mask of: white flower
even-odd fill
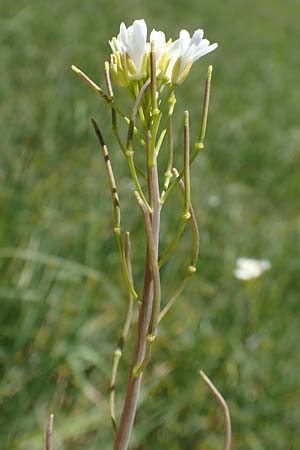
[[[192,38],[187,30],[181,30],[179,37],[173,44],[170,39],[167,43],[165,35],[162,31],[153,30],[150,34],[150,42],[147,42],[147,26],[144,19],[134,21],[132,25],[128,27],[122,22],[118,36],[109,42],[112,50],[111,63],[112,75],[116,82],[122,86],[128,86],[131,80],[146,80],[150,75],[149,70],[150,66],[149,61],[149,56],[151,49],[151,42],[153,42],[156,61],[156,76],[164,83],[170,83],[181,84],[187,76],[193,63],[203,56],[212,51],[218,47],[216,43],[211,45],[207,39],[203,39],[204,31],[199,29],[195,31]]]
[[[181,84],[187,76],[191,68],[192,64],[205,55],[213,51],[218,47],[218,43],[210,44],[210,40],[203,39],[204,31],[198,28],[193,34],[192,38],[187,30],[181,30],[178,39],[173,43],[171,45],[168,52],[170,59],[169,66],[167,72],[170,79],[177,84]]]
[[[249,280],[257,278],[264,272],[271,269],[271,265],[270,261],[266,260],[267,259],[257,260],[252,258],[242,257],[237,259],[236,264],[236,268],[234,269],[234,273],[235,277],[241,280]]]
[[[144,20],[135,20],[132,25],[127,28],[123,21],[120,26],[120,31],[116,39],[110,40],[110,45],[114,53],[118,52],[122,59],[123,64],[126,68],[128,64],[128,74],[130,79],[140,79],[144,77],[146,72],[145,57],[148,51],[147,38],[147,26]],[[130,60],[126,59],[127,55],[129,56]]]

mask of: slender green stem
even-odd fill
[[[126,150],[126,156],[131,174],[136,189],[146,205],[149,211],[151,211],[151,208],[149,204],[146,199],[139,181],[137,173],[137,170],[134,163],[134,152],[131,150]]]
[[[152,115],[154,116],[159,114],[159,110],[157,108],[157,102],[156,81],[156,62],[155,47],[155,43],[153,40],[151,43],[150,59],[150,63],[151,83],[151,99]]]
[[[148,163],[150,167],[154,165],[155,165],[156,153],[156,139],[159,126],[161,118],[161,112],[159,112],[159,113],[153,116],[152,132],[152,136],[151,141],[150,150],[148,158]]]
[[[168,188],[163,194],[161,198],[161,204],[164,204],[166,201],[168,197],[184,175],[184,168],[179,174],[178,172],[178,177],[170,184]],[[193,153],[190,158],[190,167],[191,167],[195,159],[198,155],[200,151],[200,149],[195,149]]]
[[[147,332],[146,341],[146,347],[144,356],[142,360],[137,363],[133,370],[133,375],[136,377],[143,373],[143,372],[146,368],[150,360],[152,352],[152,348],[156,335],[148,333]]]
[[[191,217],[190,221],[193,235],[193,249],[192,253],[191,262],[188,268],[185,276],[181,284],[170,299],[165,306],[161,311],[159,315],[158,323],[162,320],[171,308],[175,303],[185,288],[191,276],[196,272],[196,268],[199,254],[199,233],[198,226],[194,210],[192,204],[190,204],[190,211]],[[184,182],[180,179],[179,186],[183,197],[185,197],[185,189]],[[178,177],[178,172],[174,167],[173,170],[174,176]]]
[[[159,315],[158,322],[159,324],[161,321],[166,315],[175,303],[182,293],[185,288],[188,281],[188,277],[185,277],[182,281],[180,285],[175,292],[171,298],[167,303],[162,309]]]
[[[167,132],[167,129],[163,129],[165,130],[162,130],[160,135],[157,141],[156,148],[156,154],[158,155],[159,153],[164,140]]]
[[[196,268],[198,260],[199,254],[199,246],[200,242],[199,235],[199,231],[196,217],[192,203],[190,203],[190,216],[191,214],[190,222],[192,230],[193,236],[193,251],[190,265],[188,269],[188,272],[192,273],[196,272]],[[179,185],[183,198],[185,195],[185,186],[183,181],[179,179]],[[173,172],[174,176],[178,177],[178,171],[174,168],[173,167]]]
[[[145,180],[143,181],[147,181],[147,179],[146,175],[139,167],[135,166],[136,168],[136,172]]]
[[[148,159],[148,163],[149,167],[155,166],[155,161],[156,157],[155,153],[156,139],[157,134],[162,113],[162,110],[157,109],[156,86],[156,66],[155,57],[154,42],[151,43],[150,64],[150,69],[151,77],[150,75],[151,83],[151,107],[152,121],[151,136],[150,147],[147,155]]]
[[[169,129],[170,125],[170,121],[172,117],[173,114],[176,101],[176,99],[174,93],[175,92],[171,93],[169,100],[170,105],[165,125],[163,125],[161,133],[156,147],[156,151],[157,155],[159,155],[160,149],[163,142],[166,134]],[[169,136],[168,139],[169,141]]]
[[[132,146],[133,138],[133,134],[135,125],[136,115],[142,100],[142,99],[150,85],[151,79],[149,78],[144,84],[139,93],[131,111],[127,137],[127,146],[125,154],[126,155],[130,170],[135,186],[135,187],[143,201],[146,205],[149,211],[151,211],[151,208],[147,201],[140,184],[134,162],[134,157],[133,159],[134,154]]]
[[[172,171],[173,162],[174,154],[174,147],[173,126],[173,122],[172,117],[176,101],[175,95],[173,93],[173,95],[170,99],[170,106],[168,116],[168,123],[167,127],[168,135],[167,133],[168,139],[168,159],[167,168],[165,174],[164,173],[165,179],[163,189],[161,196],[161,198],[163,198],[165,193],[169,186],[172,176],[173,176]]]
[[[145,117],[143,109],[141,105],[141,101],[139,101],[139,105],[137,110],[139,114],[142,125],[145,130],[146,125],[145,121]],[[138,81],[133,83],[134,93],[135,93],[135,97],[137,100],[142,89],[139,88],[139,84]],[[141,100],[144,95],[145,93],[142,95]]]
[[[180,224],[176,234],[172,241],[161,257],[159,261],[159,267],[160,269],[175,249],[184,231],[187,221],[191,218],[190,210],[190,206],[191,202],[190,197],[190,146],[189,123],[189,115],[188,111],[185,111],[184,118],[184,182],[185,186],[184,193],[184,211],[183,211]]]
[[[190,216],[189,210],[190,208],[190,143],[189,120],[189,115],[188,111],[185,111],[184,116],[184,179],[185,189],[184,203],[185,205],[184,214],[189,220]]]
[[[171,179],[173,175],[172,172],[173,163],[174,155],[174,147],[173,128],[173,124],[172,117],[169,118],[168,129],[168,160],[167,169],[165,173],[165,178],[163,190],[162,195],[163,197],[164,192],[167,190]]]
[[[129,292],[128,299],[128,306],[121,335],[119,339],[117,347],[114,353],[114,358],[111,378],[110,389],[110,410],[112,425],[114,433],[116,433],[117,429],[116,415],[115,408],[115,388],[118,369],[119,363],[122,356],[124,346],[127,338],[131,323],[132,319],[133,307],[133,297]],[[133,282],[132,270],[131,261],[131,247],[130,236],[129,232],[126,232],[126,237],[125,256],[129,274],[132,284]]]
[[[198,141],[197,140],[196,146],[200,146],[200,149],[204,147],[204,143],[206,132],[208,115],[210,96],[211,87],[211,83],[213,67],[211,64],[208,68],[205,90],[203,104],[202,115],[200,129]]]
[[[126,231],[125,252],[125,256],[129,274],[130,278],[133,284],[133,274],[132,270],[131,253],[131,246],[130,233]],[[128,297],[128,309],[125,322],[124,325],[123,331],[123,335],[124,339],[126,339],[128,334],[131,323],[133,307],[133,299],[131,294],[129,294]]]
[[[138,296],[131,281],[126,262],[124,249],[123,246],[121,234],[121,221],[120,206],[119,197],[111,164],[107,147],[104,140],[103,136],[98,125],[94,119],[92,119],[92,123],[102,151],[106,169],[109,184],[111,192],[113,206],[114,216],[114,232],[117,240],[123,272],[126,283],[129,291],[136,301],[138,301]]]
[[[225,438],[223,448],[223,450],[230,450],[231,446],[231,434],[232,436],[231,427],[231,422],[229,409],[227,404],[225,400],[219,391],[216,387],[208,377],[201,369],[199,373],[205,383],[208,387],[209,389],[220,405],[224,416],[225,426]]]
[[[160,269],[165,263],[168,259],[171,254],[176,248],[179,241],[185,229],[188,218],[183,213],[181,220],[181,221],[175,236],[172,241],[162,255],[159,260],[159,261],[158,265]]]
[[[174,92],[175,91],[168,91],[170,92],[168,100],[169,104],[169,108],[168,113],[166,117],[162,126],[161,136],[162,134],[164,134],[165,136],[166,131],[169,127],[170,118],[174,115],[173,114],[176,102],[176,98]],[[160,147],[159,149],[157,145],[157,156],[159,153]],[[161,139],[161,137],[160,135],[159,142]]]
[[[110,414],[113,432],[115,436],[117,430],[117,424],[115,406],[115,387],[119,363],[122,356],[122,352],[123,351],[118,348],[114,351],[114,355],[112,371],[110,385]]]
[[[156,246],[154,239],[151,220],[149,212],[137,191],[135,191],[134,195],[143,215],[147,237],[147,245],[153,283],[154,294],[152,314],[146,339],[146,351],[143,359],[134,367],[133,372],[134,376],[139,376],[148,364],[151,353],[151,347],[155,339],[157,322],[160,306],[160,279],[155,248]]]
[[[151,135],[152,135],[149,155],[148,160],[148,164],[151,166],[155,164],[154,160],[158,154],[164,138],[166,133],[167,126],[164,126],[160,136],[156,145],[157,136],[159,129],[160,124],[167,102],[170,102],[169,112],[167,117],[173,114],[175,103],[175,97],[173,91],[173,87],[172,85],[168,87],[168,91],[165,97],[160,106],[159,111],[157,108],[152,114],[153,118],[152,123]]]
[[[193,252],[191,260],[191,263],[188,269],[188,271],[192,274],[196,272],[197,268],[197,264],[199,256],[199,233],[198,226],[194,211],[192,206],[192,204],[190,208],[191,218],[190,222],[191,224],[194,240],[193,243]]]
[[[212,73],[213,67],[209,65],[208,71],[204,94],[203,107],[200,128],[199,137],[197,142],[196,142],[194,151],[190,159],[190,164],[191,166],[199,153],[204,147],[204,143],[206,132],[208,116],[210,96],[211,84]],[[162,205],[167,199],[167,198],[173,190],[178,182],[184,175],[183,169],[179,174],[177,178],[173,181],[166,191],[162,193],[161,201]]]

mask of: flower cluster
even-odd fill
[[[154,49],[156,64],[156,76],[163,83],[168,83],[181,84],[186,78],[194,62],[219,47],[217,43],[211,44],[209,40],[203,38],[204,34],[203,30],[199,29],[195,31],[192,38],[187,30],[181,30],[178,39],[173,42],[171,39],[167,41],[165,35],[162,31],[153,30],[150,34],[150,42],[147,42],[147,26],[144,20],[140,20],[135,20],[132,25],[127,28],[125,24],[121,22],[119,34],[109,42],[112,50],[111,61],[111,72],[115,82],[121,86],[126,87],[134,80],[145,80],[149,77],[150,71],[150,58],[151,44]]]

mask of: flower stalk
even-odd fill
[[[107,177],[111,195],[114,219],[114,231],[117,241],[122,269],[128,296],[127,311],[118,343],[113,356],[113,364],[110,385],[110,413],[114,436],[114,450],[127,450],[129,444],[136,413],[143,374],[151,360],[153,344],[158,334],[158,325],[179,298],[190,278],[196,271],[199,249],[199,232],[191,197],[190,167],[203,146],[206,132],[211,82],[212,66],[209,66],[205,89],[199,136],[193,154],[190,154],[190,137],[189,112],[185,110],[183,125],[184,146],[181,172],[174,167],[174,148],[173,117],[176,102],[175,91],[186,78],[194,62],[203,56],[217,48],[217,44],[211,44],[208,40],[203,38],[203,30],[196,30],[192,36],[185,30],[181,31],[178,39],[173,42],[167,41],[163,32],[154,30],[150,33],[150,42],[147,42],[147,27],[144,20],[137,20],[128,29],[123,22],[120,27],[120,33],[109,42],[112,51],[110,63],[106,62],[104,66],[104,75],[107,93],[78,68],[72,65],[72,70],[91,86],[111,108],[112,130],[118,146],[125,157],[134,186],[134,198],[144,223],[146,247],[145,256],[143,291],[139,296],[135,289],[134,274],[131,258],[131,241],[129,232],[126,232],[124,247],[121,226],[121,209],[119,196],[108,149],[96,119],[91,120],[103,155]],[[161,277],[160,269],[166,263],[177,248],[188,222],[191,226],[192,236],[192,251],[190,265],[185,269],[183,279],[168,302],[162,301]],[[160,225],[163,208],[170,194],[178,184],[183,201],[181,221],[167,249],[161,253],[160,245]],[[135,343],[132,356],[123,408],[119,418],[115,406],[116,386],[119,366],[129,331],[131,327],[134,308],[138,308],[138,320],[135,333]],[[121,111],[117,105],[111,80],[127,91],[132,103],[129,117]],[[144,150],[144,167],[138,168],[135,162],[135,144],[137,139]],[[123,140],[118,127],[118,116],[128,124],[127,139]],[[167,164],[161,174],[161,166],[158,162],[160,155],[167,151]]]

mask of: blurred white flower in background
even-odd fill
[[[262,273],[266,271],[271,269],[271,263],[267,259],[263,259],[259,260],[245,257],[237,258],[236,264],[236,268],[234,270],[234,276],[241,280],[249,280],[257,278],[262,275]]]

